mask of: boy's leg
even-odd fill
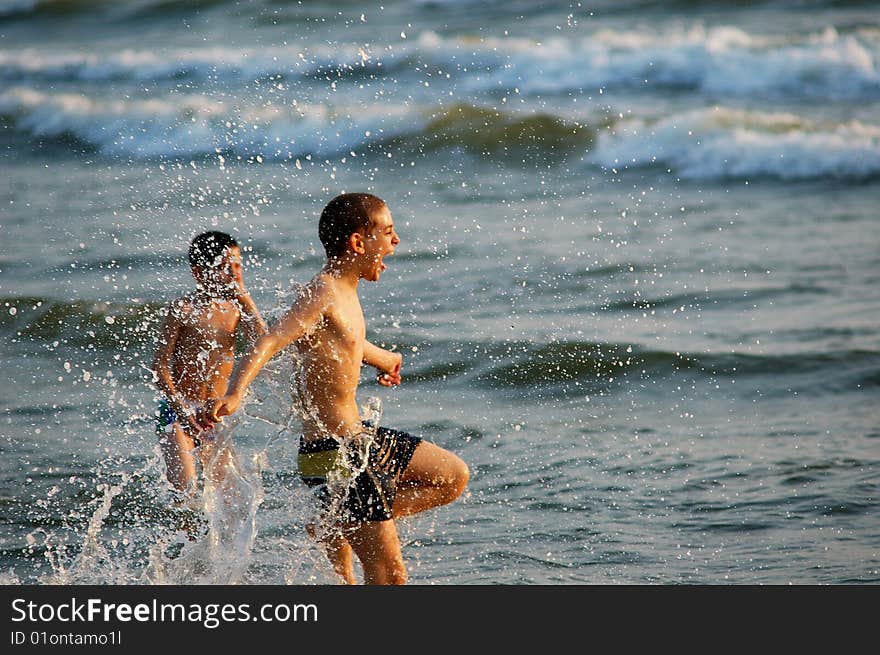
[[[391,585],[406,585],[407,574],[403,559],[399,540],[394,521],[390,519],[382,521],[364,521],[350,528],[346,533],[346,537],[361,563],[364,575],[364,584]]]
[[[215,483],[220,483],[225,479],[228,469],[237,467],[237,460],[234,452],[228,444],[219,444],[211,440],[203,440],[201,445],[197,451],[204,477]]]
[[[394,517],[402,517],[452,502],[461,495],[469,479],[469,471],[467,465],[456,455],[427,441],[421,441],[416,448],[411,459],[397,485],[397,492],[393,507]]]
[[[196,464],[192,452],[194,444],[191,438],[182,430],[178,424],[174,423],[171,430],[164,433],[159,439],[166,465],[166,475],[169,482],[179,491],[186,492],[196,478]]]
[[[324,535],[319,535],[316,526],[310,523],[306,525],[306,530],[310,537],[318,540],[321,544],[329,561],[338,575],[343,579],[346,584],[353,585],[358,584],[354,574],[351,546],[344,536],[336,534]]]

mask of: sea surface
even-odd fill
[[[246,284],[270,323],[323,262],[316,221],[325,203],[342,191],[369,191],[387,200],[402,241],[380,282],[360,285],[370,340],[403,353],[403,385],[386,390],[365,370],[359,400],[381,398],[384,424],[421,435],[463,457],[472,474],[460,500],[399,523],[410,584],[429,585],[809,585],[878,584],[880,570],[880,3],[864,1],[656,1],[390,0],[382,2],[12,0],[0,2],[0,582],[4,584],[337,584],[333,572],[304,529],[315,508],[295,469],[299,423],[291,408],[288,359],[280,355],[255,382],[242,414],[227,422],[223,437],[239,458],[227,489],[207,487],[195,508],[177,508],[165,480],[152,422],[158,398],[149,369],[162,305],[193,287],[185,252],[192,236],[206,228],[230,231],[244,247]]]

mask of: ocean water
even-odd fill
[[[402,241],[379,284],[361,284],[369,339],[404,353],[404,384],[393,390],[377,387],[366,370],[361,395],[381,398],[384,424],[419,434],[461,455],[472,476],[462,499],[399,524],[411,584],[873,584],[880,577],[880,4],[860,1],[738,2],[393,0],[375,3],[12,0],[0,3],[0,244],[0,580],[5,584],[336,584],[335,576],[304,530],[314,508],[296,474],[297,421],[291,410],[288,361],[279,356],[255,382],[247,404],[223,434],[237,456],[226,489],[207,485],[200,509],[174,509],[151,423],[158,396],[149,371],[160,306],[193,286],[184,253],[193,234],[210,227],[232,232],[245,248],[245,281],[270,322],[282,312],[292,287],[307,281],[322,261],[316,221],[326,201],[341,191],[367,190],[387,200]],[[201,531],[194,542],[184,536],[194,522]]]

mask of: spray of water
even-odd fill
[[[297,358],[293,352],[275,359],[256,379],[237,417],[227,417],[216,430],[195,487],[187,494],[178,493],[167,483],[164,458],[157,443],[146,456],[128,454],[105,457],[87,474],[74,477],[50,490],[46,499],[35,503],[34,518],[43,524],[26,535],[25,556],[43,558],[49,570],[35,581],[41,584],[174,584],[327,583],[337,579],[321,548],[322,540],[338,533],[339,518],[355,477],[365,470],[368,453],[383,411],[379,397],[368,397],[360,408],[365,425],[363,432],[340,442],[340,461],[345,464],[330,475],[333,503],[323,508],[298,476],[295,463],[284,458],[295,446],[305,410],[297,383]],[[107,440],[128,435],[136,440],[154,440],[152,415],[133,415],[125,425],[108,427]],[[255,448],[247,446],[254,433],[267,435]],[[2,578],[10,584],[23,583],[12,570]],[[317,534],[307,535],[307,525],[318,526]],[[269,504],[264,483],[271,485]],[[260,525],[271,527],[261,535]],[[121,427],[125,435],[113,433]]]
[[[84,508],[76,507],[63,516],[52,516],[58,509],[48,502],[34,504],[48,515],[40,520],[46,524],[27,533],[25,552],[44,557],[50,572],[39,579],[41,584],[234,584],[243,582],[257,531],[256,516],[264,497],[261,476],[264,450],[250,457],[240,457],[232,443],[233,425],[218,430],[205,466],[200,472],[200,486],[187,496],[171,489],[165,478],[164,462],[158,447],[133,471],[130,459],[109,457],[98,464],[94,472],[96,482],[93,487],[82,480],[71,478],[71,485],[84,487],[75,492],[81,494],[90,487],[94,495]],[[22,582],[10,572],[9,583]],[[49,494],[59,497],[63,494],[54,487]]]
[[[331,470],[328,476],[327,486],[330,492],[331,501],[325,523],[329,523],[343,516],[343,507],[352,489],[353,481],[366,470],[370,449],[375,440],[382,411],[381,399],[377,397],[369,397],[361,407],[361,415],[364,422],[364,428],[360,433],[340,438],[339,460],[340,465]]]
[[[232,425],[221,425],[215,432],[214,440],[206,447],[210,448],[206,464],[201,471],[202,487],[200,495],[192,499],[190,506],[198,519],[188,526],[188,537],[178,550],[153,548],[144,581],[156,584],[237,584],[243,581],[250,559],[250,554],[257,534],[256,515],[264,496],[260,478],[260,454],[253,456],[249,461],[241,459],[232,444]]]

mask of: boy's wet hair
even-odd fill
[[[239,247],[237,241],[229,234],[218,231],[206,231],[193,238],[189,250],[189,262],[192,267],[200,267],[204,269],[212,268],[218,265],[226,249],[230,247]]]
[[[328,258],[339,257],[345,254],[349,237],[354,233],[365,231],[369,226],[372,220],[373,213],[385,206],[385,202],[376,196],[368,193],[344,193],[333,198],[323,210],[319,222],[319,238],[324,248]]]

